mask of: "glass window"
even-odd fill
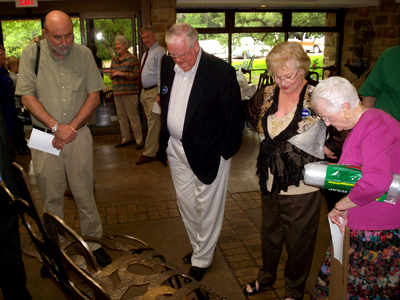
[[[115,47],[115,37],[118,35],[125,35],[128,39],[130,41],[131,47],[128,49],[130,53],[137,53],[133,49],[132,44],[133,46],[132,23],[132,19],[118,18],[109,18],[105,19],[93,19],[93,28],[90,30],[94,32],[95,44],[98,50],[97,54],[102,60],[106,64],[105,68],[109,67],[112,58],[116,55],[114,45]],[[87,19],[87,27],[89,21]]]
[[[228,58],[228,53],[227,49],[228,41],[228,35],[226,34],[200,34],[199,37],[199,42],[202,49],[208,53],[212,54],[225,60],[229,59]]]
[[[42,34],[41,21],[39,20],[14,20],[10,21],[1,21],[1,25],[4,39],[4,46],[6,50],[6,56],[14,56],[20,58],[23,50],[28,44],[32,42],[34,38]]]
[[[225,13],[209,13],[205,12],[203,13],[177,13],[177,22],[182,22],[187,23],[191,25],[196,28],[218,28],[225,27]]]
[[[282,12],[235,12],[235,27],[275,27],[282,26]]]
[[[71,18],[73,24],[74,42],[78,44],[82,44],[81,34],[80,25],[80,19],[78,18]]]
[[[278,43],[284,41],[284,33],[269,32],[271,33],[260,33],[238,34],[232,34],[232,65],[236,68],[241,67],[251,71],[251,80],[253,84],[258,84],[259,74],[265,71],[266,67],[265,59],[269,51]]]
[[[292,15],[292,26],[301,26],[305,27],[314,26],[326,26],[326,17],[327,13],[323,12],[293,12]]]
[[[323,71],[323,67],[326,67],[334,65],[337,66],[336,58],[337,56],[337,51],[338,33],[329,32],[327,33],[318,33],[310,32],[312,33],[302,32],[290,32],[288,41],[291,41],[300,43],[309,56],[311,61],[310,70],[319,74],[319,79],[322,79]]]

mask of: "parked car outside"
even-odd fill
[[[247,59],[253,57],[251,56],[260,57],[265,57],[268,52],[270,51],[271,47],[263,44],[258,41],[253,41],[255,40],[251,37],[242,37],[240,40],[240,44],[238,45],[233,45],[232,56],[233,57],[238,58],[242,58]]]
[[[324,51],[324,36],[319,38],[316,38],[312,36],[308,33],[296,33],[291,36],[287,41],[298,42],[302,45],[303,49],[307,52],[311,52],[312,51],[315,53],[319,53]]]
[[[227,50],[225,46],[221,46],[220,42],[217,40],[200,40],[199,43],[201,48],[206,52],[210,54],[212,54],[220,58],[226,58],[228,57]]]

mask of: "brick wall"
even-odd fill
[[[340,75],[351,81],[357,89],[361,86],[365,79],[365,77],[370,71],[381,53],[388,48],[400,44],[400,3],[398,3],[394,0],[380,0],[379,6],[375,6],[347,9],[345,12],[345,22],[343,48],[343,53],[341,65],[342,70]],[[372,46],[370,66],[359,78],[346,67],[344,65],[348,59],[352,60],[353,41],[355,30],[355,26],[357,22],[367,20],[371,22],[373,34],[372,35]]]
[[[150,15],[151,13],[151,24],[155,27],[157,34],[156,33],[158,43],[162,46],[166,48],[165,39],[165,32],[170,26],[176,22],[176,0],[151,0]]]

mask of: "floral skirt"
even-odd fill
[[[400,228],[394,230],[374,231],[354,230],[350,230],[350,238],[349,261],[348,277],[347,300],[362,300],[366,299],[383,300],[389,300],[400,299],[400,255],[399,251],[400,243]],[[329,286],[331,245],[327,251],[321,268],[313,294],[313,299],[326,299],[329,295]]]

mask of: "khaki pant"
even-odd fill
[[[159,148],[159,140],[161,125],[161,114],[157,114],[152,112],[156,97],[157,97],[157,88],[152,88],[154,89],[146,90],[142,89],[140,99],[141,103],[142,103],[147,120],[148,126],[148,130],[145,145],[145,149],[143,155],[151,157],[155,157]]]
[[[92,137],[88,127],[85,126],[78,130],[77,138],[73,142],[66,144],[60,152],[59,156],[32,149],[32,159],[35,178],[41,192],[43,205],[43,212],[51,212],[64,220],[63,203],[64,193],[66,189],[68,180],[69,185],[78,209],[81,231],[82,235],[100,238],[102,237],[102,225],[94,197],[93,190],[93,158]],[[100,244],[88,243],[89,247],[93,251],[99,248]]]
[[[193,253],[191,261],[192,266],[203,268],[210,266],[212,262],[215,248],[220,234],[224,213],[227,187],[231,162],[231,159],[226,160],[221,157],[219,169],[216,179],[209,185],[202,183],[193,172],[187,160],[181,141],[174,138],[170,137],[168,144],[167,152],[169,164],[178,202],[178,206],[193,249]]]
[[[122,138],[122,142],[126,142],[131,140],[130,136],[130,132],[129,123],[130,122],[136,143],[137,144],[141,144],[143,141],[141,124],[138,109],[138,95],[122,95],[118,96],[114,96],[114,100],[117,112],[118,119]]]

